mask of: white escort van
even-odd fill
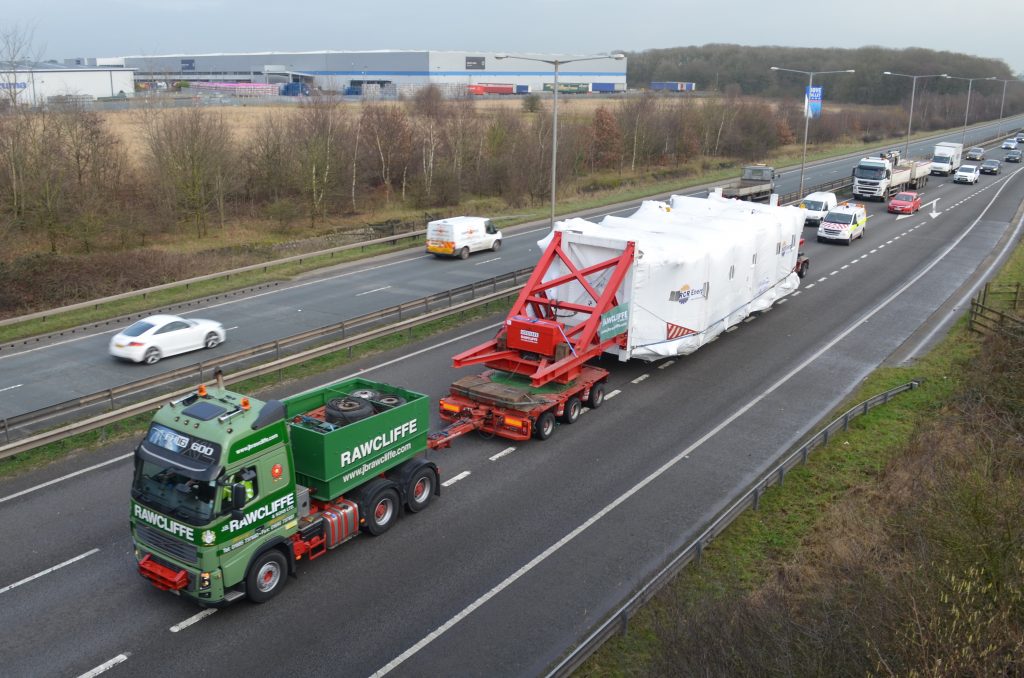
[[[426,251],[437,256],[451,256],[466,259],[471,252],[483,250],[497,251],[501,248],[502,234],[489,219],[481,217],[460,216],[428,222],[426,238]]]

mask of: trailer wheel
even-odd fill
[[[390,529],[397,519],[399,507],[399,499],[398,494],[392,487],[388,486],[377,492],[368,504],[368,514],[366,520],[366,530],[370,535],[378,536]]]
[[[464,260],[468,258],[470,251],[468,247],[464,247],[460,250],[459,255],[458,255],[460,259]]]
[[[535,423],[534,430],[534,436],[540,440],[547,440],[553,434],[555,426],[555,415],[549,410],[540,414]]]
[[[276,549],[271,549],[262,555],[252,564],[246,577],[246,589],[247,597],[254,603],[261,604],[273,597],[284,587],[287,581],[287,564],[284,555]]]
[[[603,404],[605,396],[605,389],[603,381],[595,383],[591,388],[587,402],[587,404],[590,409],[597,409]]]
[[[407,505],[409,511],[415,513],[421,511],[428,506],[435,491],[437,481],[437,477],[430,466],[424,465],[411,476],[406,487]]]
[[[582,404],[580,400],[577,396],[571,396],[566,402],[564,406],[561,421],[566,424],[572,424],[577,421],[581,413],[582,408]]]

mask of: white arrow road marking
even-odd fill
[[[922,205],[922,208],[931,204],[932,208],[928,215],[933,219],[941,215],[937,210],[937,204],[940,198],[936,198],[930,202]]]

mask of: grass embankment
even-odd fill
[[[310,271],[395,250],[395,245],[376,245],[326,256],[311,256],[300,261],[228,277],[219,278],[68,312],[0,327],[0,342],[9,342],[89,324],[128,314],[137,313],[257,285],[286,280]],[[608,173],[588,178],[583,184],[559,197],[558,214],[567,214],[666,193],[682,191],[693,186],[736,178],[741,162],[727,159],[705,160],[673,168],[665,168],[633,173]],[[276,230],[260,220],[214,230],[202,240],[188,240],[167,236],[167,242],[154,242],[153,249],[199,257],[206,270],[216,270],[217,252],[247,248],[268,252],[288,242],[303,249],[303,241],[295,241],[294,232]],[[468,200],[457,210],[463,213],[488,214],[504,227],[540,220],[548,216],[548,205],[538,205],[525,210],[511,208],[496,199]],[[869,147],[859,144],[824,144],[808,153],[808,162],[851,153]],[[764,162],[780,167],[800,163],[802,146],[795,144],[782,148]],[[391,210],[373,214],[374,219],[385,221],[392,219],[408,222],[422,217],[422,212]],[[365,226],[365,215],[333,219],[328,228],[332,232],[342,232],[349,228]],[[399,247],[422,246],[422,239],[403,240]],[[223,270],[241,265],[234,260],[218,270]]]
[[[917,377],[924,385],[855,420],[848,432],[837,437],[762,499],[760,511],[746,513],[704,551],[702,563],[687,568],[630,622],[628,635],[610,640],[578,673],[588,677],[638,675],[782,676],[883,675],[1024,675],[1024,338],[980,337],[967,331],[964,320],[930,354],[911,367],[878,369],[850,399],[851,404]],[[1019,248],[998,281],[1010,284],[1024,279],[1024,250]]]
[[[247,380],[231,385],[232,390],[257,396],[263,391],[283,383],[318,376],[329,379],[329,373],[350,363],[443,333],[461,325],[507,310],[508,302],[494,301],[484,306],[464,312],[457,316],[441,319],[346,350],[318,358],[273,374]],[[0,460],[0,477],[10,477],[45,465],[73,454],[86,454],[99,448],[121,440],[135,441],[141,438],[152,417],[152,413],[146,413],[85,433]]]

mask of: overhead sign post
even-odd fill
[[[820,117],[822,109],[823,89],[821,86],[809,86],[805,88],[805,100],[804,113],[806,118],[816,118]]]

